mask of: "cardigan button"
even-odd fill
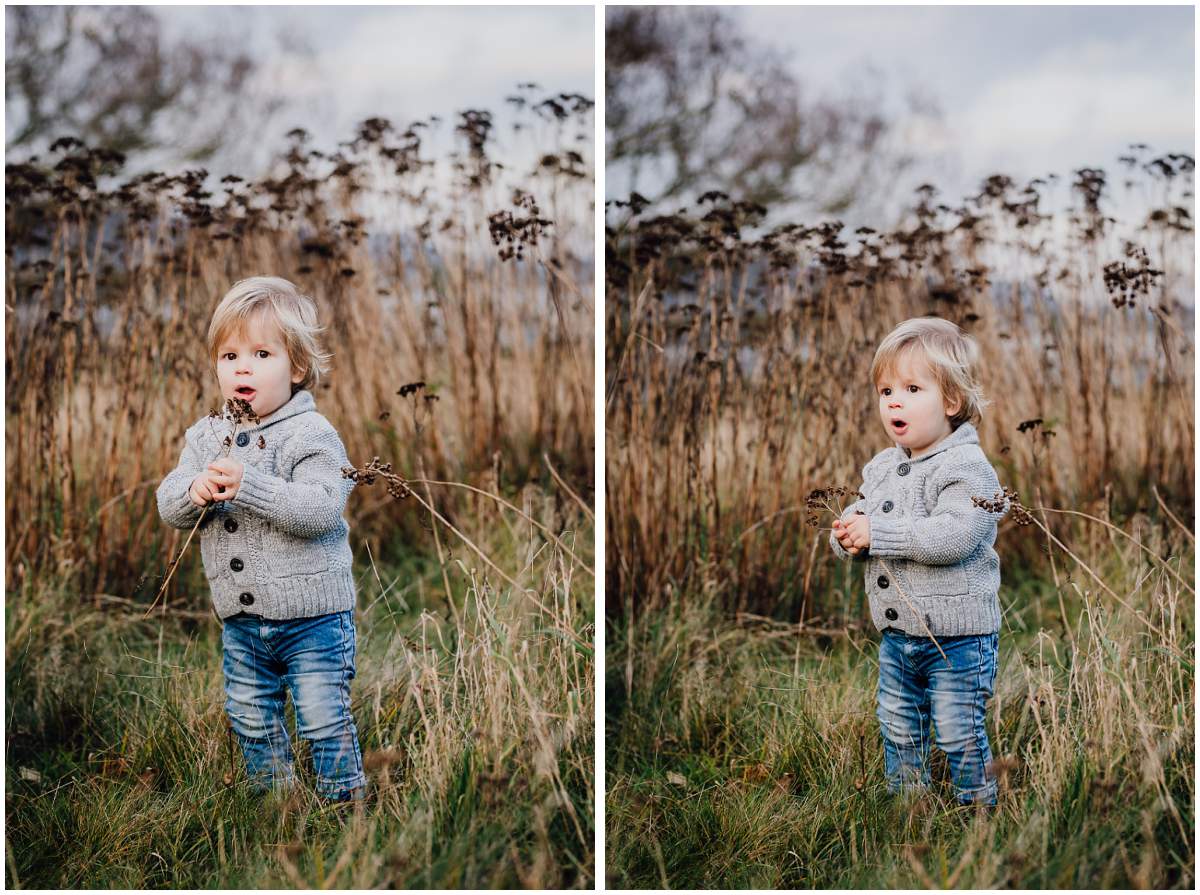
[[[239,600],[242,605],[248,606],[254,604],[254,598],[252,594],[248,592],[245,592],[239,595]]]
[[[893,501],[888,500],[883,503],[882,508],[882,512],[886,513],[890,512],[894,506]]]
[[[243,447],[247,446],[250,440],[249,434],[245,432],[242,432],[237,435],[236,442],[239,447]]]
[[[236,532],[238,525],[237,521],[232,518],[227,518],[224,522],[224,527],[226,531],[232,533]]]
[[[885,617],[889,620],[894,621],[898,618],[898,614],[895,609],[889,607],[885,612]]]
[[[905,462],[900,464],[897,471],[900,476],[906,476],[909,472],[911,467],[909,463]]]
[[[239,558],[234,557],[230,562],[230,566],[233,571],[241,571],[244,567],[243,561]]]
[[[884,575],[880,575],[877,581],[878,586],[882,589],[887,589],[889,585],[889,579]]]

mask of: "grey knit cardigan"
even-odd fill
[[[913,636],[927,636],[923,625],[899,592],[901,588],[936,637],[996,633],[1000,625],[998,594],[1000,579],[999,557],[993,548],[1001,513],[991,513],[974,505],[971,497],[992,498],[1000,489],[998,477],[979,445],[977,431],[970,423],[963,423],[922,457],[911,458],[909,450],[894,446],[878,453],[863,469],[862,499],[854,501],[842,514],[843,521],[859,511],[869,516],[870,547],[852,558],[863,563],[872,620],[878,629],[893,627]],[[840,559],[850,557],[831,531],[830,544]]]
[[[354,609],[356,594],[347,524],[342,515],[354,482],[342,476],[342,468],[351,464],[335,428],[316,409],[312,393],[301,388],[278,410],[254,424],[244,421],[235,427],[229,418],[204,417],[187,429],[179,465],[165,477],[156,492],[161,519],[177,529],[190,530],[202,512],[187,495],[193,479],[223,453],[223,442],[236,431],[228,454],[244,463],[243,479],[233,500],[210,504],[198,533],[203,563],[217,615],[223,619],[244,610],[274,620],[301,618]]]

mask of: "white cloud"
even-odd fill
[[[1000,75],[983,86],[974,102],[949,117],[961,127],[962,154],[981,165],[1021,159],[1025,165],[1043,163],[1062,168],[1116,163],[1111,154],[1131,142],[1144,142],[1161,151],[1189,151],[1194,141],[1194,92],[1192,79],[1182,79],[1153,66],[1153,50],[1140,40],[1121,42],[1094,39],[1068,47],[1061,47],[1039,61]]]

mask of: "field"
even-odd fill
[[[849,232],[838,222],[781,223],[762,207],[710,192],[694,208],[655,215],[638,196],[609,204],[606,282],[606,706],[607,878],[612,886],[913,888],[928,887],[1178,887],[1194,885],[1194,278],[1190,156],[1149,154],[1143,147],[1121,161],[1125,194],[1146,198],[1135,218],[1113,219],[1113,187],[1105,171],[1081,168],[1070,181],[1018,184],[997,174],[959,204],[947,204],[926,184],[899,226]],[[1002,622],[997,690],[987,720],[1003,788],[998,813],[983,817],[954,809],[935,748],[936,797],[908,803],[886,797],[875,699],[878,635],[868,619],[861,575],[833,559],[826,514],[812,514],[805,498],[816,489],[860,485],[862,465],[887,444],[867,375],[875,345],[900,320],[931,313],[956,321],[980,342],[987,407],[978,431],[1002,484],[1019,492],[1034,524],[1000,528]]]
[[[101,149],[61,140],[46,159],[9,165],[7,176],[6,612],[7,882],[10,887],[589,887],[594,853],[593,351],[591,101],[578,95],[541,94],[526,85],[513,97],[522,131],[502,136],[484,109],[402,127],[371,118],[335,152],[324,152],[300,131],[267,177],[215,179],[200,171],[124,175],[124,159]],[[343,817],[314,802],[309,779],[289,799],[261,804],[246,793],[241,755],[232,753],[222,705],[220,627],[212,614],[197,545],[159,520],[152,492],[178,459],[184,429],[221,400],[202,343],[212,309],[234,280],[259,273],[286,276],[315,298],[334,369],[315,397],[361,469],[377,456],[410,484],[413,493],[395,500],[382,483],[357,485],[347,509],[358,590],[359,653],[352,702],[370,781],[366,806]],[[175,557],[180,566],[150,614]]]
[[[1151,570],[1125,547],[1096,554],[1112,566],[1110,580],[1147,612],[1156,633],[1105,604],[1077,577],[1062,584],[1062,616],[1053,583],[1030,578],[1006,583],[996,694],[989,708],[988,733],[1002,774],[999,814],[990,818],[954,806],[942,754],[934,749],[935,798],[905,802],[886,794],[876,701],[878,634],[860,627],[826,635],[755,617],[732,620],[710,604],[683,602],[610,627],[606,692],[609,732],[606,754],[609,884],[614,887],[919,889],[924,888],[1192,888],[1194,880],[1194,595],[1165,572]],[[1183,561],[1181,571],[1192,581],[1191,563]]]

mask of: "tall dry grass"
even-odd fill
[[[906,221],[886,233],[865,226],[850,234],[837,222],[763,225],[769,210],[712,192],[692,211],[647,217],[643,197],[608,203],[606,408],[607,604],[610,611],[716,588],[733,609],[810,616],[841,614],[847,593],[836,589],[820,532],[803,526],[804,499],[810,490],[835,482],[857,487],[864,462],[890,444],[881,428],[867,372],[877,343],[900,320],[932,312],[957,322],[980,341],[985,392],[993,401],[980,426],[981,442],[1006,485],[1017,489],[1030,506],[1081,510],[1107,520],[1147,513],[1163,526],[1170,524],[1158,502],[1190,521],[1194,483],[1193,231],[1189,212],[1194,162],[1187,156],[1135,156],[1127,176],[1150,200],[1143,219],[1114,221],[1105,172],[1083,168],[1072,176],[1070,207],[1047,211],[1042,179],[1023,187],[1000,175],[987,179],[978,194],[951,208],[926,184]],[[1007,544],[1008,556],[1033,560],[1039,539]],[[1059,534],[1079,529],[1080,519],[1058,515],[1047,522]]]
[[[592,486],[592,175],[588,150],[592,102],[578,95],[539,96],[520,92],[523,130],[503,139],[506,165],[495,158],[498,140],[489,112],[471,109],[456,116],[453,149],[430,157],[431,119],[402,129],[372,118],[334,152],[319,151],[300,130],[269,176],[250,182],[232,175],[213,186],[202,171],[153,172],[121,180],[123,158],[62,139],[48,157],[6,167],[6,400],[8,587],[48,571],[85,594],[155,593],[154,572],[182,543],[155,518],[152,488],[177,459],[183,428],[221,401],[202,344],[212,309],[234,280],[266,272],[291,278],[316,299],[334,359],[333,374],[314,397],[341,434],[355,464],[380,454],[411,474],[421,462],[430,479],[470,479],[492,490],[552,482],[551,466],[589,500]],[[356,532],[376,543],[391,537],[422,538],[416,514],[385,500],[354,497],[348,512]],[[426,424],[396,390],[420,379],[439,397]],[[471,512],[459,494],[436,495],[447,512]]]

